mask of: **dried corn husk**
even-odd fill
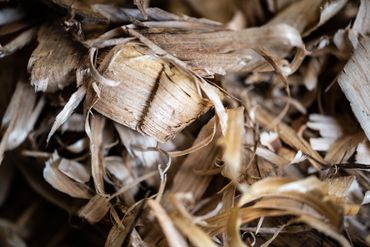
[[[11,150],[19,146],[27,137],[29,133],[33,128],[43,108],[44,104],[44,99],[40,99],[36,105],[36,95],[30,86],[20,81],[18,84],[7,109],[2,119],[2,127],[7,129],[2,137],[0,144],[0,165],[3,159],[4,151]]]
[[[53,157],[46,162],[43,172],[44,179],[53,187],[58,190],[71,196],[76,198],[87,199],[91,198],[91,194],[88,186],[83,183],[80,183],[71,179],[59,170],[60,160],[56,153]]]
[[[368,75],[366,72],[366,66],[369,62],[369,58],[370,54],[368,50],[370,46],[370,38],[364,38],[359,41],[359,46],[355,50],[350,60],[345,67],[343,71],[338,78],[338,82],[349,101],[350,101],[352,109],[356,116],[368,139],[370,140],[370,107],[368,103],[368,99],[370,98],[370,80]]]
[[[150,54],[148,50],[139,48],[133,44],[114,47],[103,60],[102,67],[104,77],[120,82],[118,86],[114,87],[102,86],[100,94],[93,106],[95,110],[112,119],[119,123],[127,126],[142,133],[152,136],[159,142],[163,142],[171,138],[180,131],[196,119],[209,108],[207,101],[200,96],[197,91],[193,80],[178,69],[159,58]]]
[[[213,141],[203,148],[192,153],[186,158],[180,169],[177,173],[174,179],[176,182],[173,186],[171,190],[172,193],[176,193],[180,192],[187,193],[191,193],[194,199],[194,200],[198,200],[202,195],[205,191],[212,178],[213,173],[217,167],[214,166],[218,157],[220,148],[217,144],[217,138],[221,135],[220,131],[216,129],[215,123],[215,119],[212,119],[203,127],[197,138],[194,143],[195,145],[203,140],[210,135],[214,136]],[[192,177],[191,181],[188,177]],[[216,133],[211,133],[216,131]]]
[[[81,208],[79,212],[79,216],[87,220],[89,223],[94,224],[98,222],[106,215],[109,210],[111,206],[110,203],[107,198],[99,195],[95,195],[95,196],[91,198],[89,202],[82,208]]]
[[[227,111],[228,119],[226,134],[224,138],[220,140],[220,144],[224,147],[223,157],[224,165],[223,171],[223,175],[227,177],[236,182],[241,174],[242,153],[242,149],[244,134],[244,124],[243,126],[244,118],[244,108],[240,107],[241,108],[231,109]]]

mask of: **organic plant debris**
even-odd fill
[[[0,246],[199,246],[370,246],[370,176],[370,0],[202,0],[9,0],[0,2],[0,112],[1,116],[0,163]]]

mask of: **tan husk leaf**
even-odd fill
[[[27,84],[23,83],[23,81],[19,81],[17,84],[16,89],[13,95],[6,111],[3,117],[1,126],[6,129],[0,143],[0,163],[1,165],[4,155],[5,151],[14,149],[24,142],[29,134],[32,130],[44,106],[45,102],[42,97],[36,105],[36,95],[33,90],[32,87]]]
[[[108,212],[111,206],[110,202],[109,202],[108,198],[101,196],[97,194],[89,200],[89,201],[84,207],[79,210],[78,215],[83,218],[87,220],[90,224],[94,224],[100,221]]]
[[[303,0],[301,1],[296,1],[287,8],[281,12],[270,21],[268,25],[275,25],[279,23],[285,23],[290,25],[294,27],[302,34],[306,36],[317,28],[322,25],[340,11],[347,2],[347,0],[335,0],[331,1],[325,0]]]
[[[284,56],[293,48],[297,47],[303,49],[304,46],[299,33],[295,29],[288,25],[284,24],[280,24],[275,26],[266,26],[258,28],[251,28],[235,31],[226,30],[222,31],[213,31],[198,33],[199,32],[185,33],[170,33],[165,35],[153,33],[143,34],[163,49],[174,55],[181,60],[186,61],[192,68],[195,71],[201,75],[225,74],[227,72],[246,71],[250,71],[264,64],[263,70],[268,64],[252,49],[259,48],[264,48],[280,56]],[[267,71],[272,69],[268,66]]]
[[[181,166],[174,179],[176,182],[171,189],[171,193],[176,193],[180,192],[187,193],[191,193],[196,202],[203,194],[207,188],[212,178],[213,177],[206,173],[210,170],[213,170],[215,167],[215,163],[219,155],[220,148],[217,144],[217,139],[221,134],[218,128],[215,137],[211,143],[201,149],[189,154]],[[215,119],[213,118],[203,127],[195,141],[193,145],[195,145],[213,132],[215,127],[214,124]],[[197,174],[196,171],[201,171],[205,174]],[[193,179],[189,179],[190,176]]]
[[[297,150],[301,150],[303,153],[308,155],[314,159],[309,159],[312,164],[317,168],[319,168],[327,162],[315,151],[311,147],[303,138],[299,137],[295,131],[290,127],[281,121],[276,127],[277,131],[281,140]],[[256,121],[265,127],[268,127],[275,118],[268,112],[260,107],[260,108],[256,109],[255,115]]]
[[[105,195],[104,184],[104,175],[105,173],[103,153],[103,131],[105,123],[105,119],[99,114],[95,114],[91,119],[91,136],[90,141],[91,163],[91,170],[96,192],[101,195]]]
[[[150,208],[156,217],[165,235],[167,240],[170,247],[184,247],[188,246],[185,240],[175,227],[171,219],[164,209],[163,208],[157,201],[153,200],[148,200],[147,204]]]
[[[59,167],[61,161],[56,153],[53,157],[46,162],[43,172],[44,179],[54,188],[73,197],[77,198],[88,199],[92,197],[88,186],[82,183],[77,182],[73,180],[60,171],[58,167]]]
[[[244,110],[243,106],[238,108],[232,109],[227,110],[227,114],[228,118],[226,134],[219,142],[222,146],[224,150],[222,159],[224,162],[223,175],[229,178],[235,182],[237,182],[241,172],[242,153],[242,149],[244,136]]]
[[[347,98],[350,102],[352,109],[367,137],[370,141],[370,106],[367,99],[370,99],[370,80],[369,75],[366,71],[369,64],[370,58],[370,38],[365,38],[360,39],[358,47],[355,50],[351,58],[348,62],[344,68],[342,73],[339,75],[338,82],[343,92]]]
[[[133,44],[114,47],[104,59],[102,65],[107,67],[102,70],[105,77],[121,82],[117,87],[112,87],[102,86],[100,96],[94,105],[94,109],[106,116],[116,121],[133,129],[153,137],[158,141],[163,142],[171,138],[177,133],[196,119],[210,107],[206,100],[199,96],[192,79],[170,64],[155,56],[150,54],[147,49],[138,47]]]

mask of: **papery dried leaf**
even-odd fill
[[[115,186],[116,190],[119,190],[124,187],[134,183],[135,179],[131,173],[121,157],[111,156],[105,158],[104,162],[107,176],[106,174],[105,180],[111,183]],[[134,186],[125,193],[124,192],[122,197],[128,205],[134,204],[135,200],[134,201],[134,196],[138,191],[138,186]],[[127,164],[127,159],[126,162]]]
[[[87,183],[90,179],[90,173],[88,169],[81,164],[75,161],[62,158],[59,164],[58,169],[64,174],[77,182],[82,183]]]
[[[347,0],[336,0],[332,1],[322,0],[304,0],[300,1],[296,1],[287,8],[282,11],[269,22],[269,25],[272,25],[280,23],[285,23],[290,25],[294,27],[302,34],[306,36],[317,28],[322,25],[326,22],[342,9],[347,2]]]
[[[27,247],[27,245],[24,239],[25,235],[25,229],[18,225],[8,221],[9,220],[0,219],[0,243],[5,246],[14,247]]]
[[[83,115],[78,113],[72,113],[68,119],[61,127],[61,132],[63,133],[67,131],[78,132],[83,132],[84,130],[84,128],[85,120]]]
[[[179,193],[175,194],[169,194],[169,201],[172,205],[174,210],[170,216],[173,222],[176,226],[183,234],[183,235],[187,237],[194,246],[198,246],[200,247],[207,246],[211,247],[216,245],[211,239],[196,223],[197,219],[191,215],[188,211],[185,205],[186,202],[192,200],[192,195],[187,193]]]
[[[227,177],[236,182],[241,174],[242,150],[244,134],[244,107],[239,107],[239,108],[227,110],[227,119],[228,117],[226,133],[225,137],[220,140],[220,144],[222,145],[224,150],[223,155],[224,166],[223,169],[223,175]]]
[[[249,71],[264,62],[260,55],[249,49],[264,48],[273,51],[275,54],[284,55],[294,47],[298,47],[303,48],[303,43],[299,34],[293,27],[284,24],[273,26],[266,26],[258,28],[251,28],[235,31],[212,31],[200,33],[170,33],[165,35],[161,34],[143,34],[159,46],[168,52],[175,55],[181,60],[188,62],[194,70],[206,75],[217,73],[223,75],[227,72],[231,72],[243,70]]]
[[[14,39],[8,43],[4,46],[0,46],[0,58],[13,54],[13,53],[22,48],[32,41],[36,36],[37,30],[37,28],[33,27],[34,28],[30,28],[24,31],[20,34]]]
[[[146,13],[145,6],[145,0],[134,0],[134,4],[137,6],[141,13],[144,17],[144,19],[147,19],[148,18],[148,14]]]
[[[173,247],[177,247],[188,246],[185,240],[175,227],[171,219],[161,205],[157,202],[153,200],[148,200],[147,204],[149,206],[156,217],[166,237],[169,246]]]
[[[370,98],[370,80],[369,76],[366,72],[370,59],[370,38],[364,38],[360,40],[358,47],[355,50],[351,58],[344,68],[342,73],[339,75],[338,82],[343,92],[347,98],[350,102],[352,110],[356,116],[368,139],[370,140],[370,107],[368,103],[368,99]]]
[[[243,242],[240,235],[240,226],[241,222],[239,216],[239,208],[233,208],[229,211],[231,211],[229,219],[227,225],[228,241],[228,245],[226,246],[233,247],[244,247],[246,246]]]
[[[136,9],[120,8],[116,6],[112,5],[102,4],[93,4],[93,8],[111,22],[116,23],[121,23],[128,22],[133,19],[141,21],[145,21],[145,18],[143,14],[140,10]],[[146,8],[145,12],[146,12],[150,20],[161,21],[171,21],[179,19],[179,17],[173,14],[158,8]]]
[[[209,171],[214,170],[214,166],[217,158],[218,158],[220,149],[217,145],[217,139],[221,134],[219,130],[217,130],[214,140],[208,145],[197,151],[192,153],[187,157],[179,170],[175,176],[174,179],[175,182],[171,190],[172,193],[183,192],[192,193],[194,200],[197,201],[202,196],[209,184],[212,178],[211,174],[206,174],[208,170]],[[203,127],[193,145],[195,145],[213,132],[214,124],[215,119],[212,119]],[[204,174],[197,174],[197,170],[203,172]],[[193,179],[189,179],[190,176]]]
[[[331,237],[337,241],[343,247],[350,247],[351,245],[348,240],[329,225],[328,225],[321,221],[321,220],[310,217],[305,216],[301,216],[298,221],[302,221],[310,225],[314,228],[323,233]]]
[[[103,76],[119,81],[121,83],[116,87],[102,87],[100,97],[94,105],[94,109],[106,116],[124,125],[153,137],[158,141],[163,142],[172,137],[196,119],[208,109],[207,101],[203,99],[198,95],[193,81],[189,77],[179,70],[161,59],[149,54],[147,50],[143,50],[132,45],[116,46],[104,59],[103,64],[108,67],[104,71]]]
[[[309,122],[307,122],[307,126],[312,129],[319,131],[320,135],[323,137],[328,137],[336,139],[342,136],[344,131],[338,120],[332,117],[318,114],[310,114],[309,117]]]
[[[303,152],[304,154],[308,154],[310,158],[311,156],[315,160],[309,159],[312,164],[318,169],[322,164],[326,164],[325,160],[315,151],[311,147],[304,139],[300,138],[297,134],[292,128],[285,124],[281,122],[276,126],[278,134],[282,141],[283,141],[292,147]],[[261,108],[257,108],[255,118],[261,125],[268,128],[273,121],[275,119],[265,110]]]
[[[360,193],[360,200],[363,200],[363,196],[361,190],[358,186],[355,176],[348,176],[346,177],[341,177],[332,179],[328,179],[323,181],[328,184],[329,191],[328,192],[334,201],[344,209],[344,215],[354,215],[358,214],[360,207],[360,203],[355,203],[354,198]]]
[[[114,224],[110,231],[108,235],[104,246],[107,247],[121,247],[124,241],[124,240],[125,234],[124,236],[125,231],[124,227],[119,225]]]
[[[188,219],[184,217],[177,215],[171,215],[171,218],[177,227],[191,242],[193,246],[202,247],[215,247],[216,245],[206,233],[200,228],[194,224]]]
[[[45,101],[42,97],[36,105],[36,95],[30,86],[21,82],[19,82],[14,93],[7,109],[2,120],[2,127],[6,127],[6,130],[1,140],[0,145],[0,165],[5,151],[14,149],[24,142],[30,132],[33,128],[44,106]]]
[[[144,9],[148,16],[146,20],[141,11],[137,9],[125,8],[121,8],[117,6],[106,4],[94,4],[92,7],[112,23],[119,23],[119,24],[132,22],[133,20],[142,22],[142,25],[149,27],[176,28],[189,30],[200,29],[219,29],[223,27],[220,23],[206,19],[193,18],[188,16],[179,16],[161,9],[153,7]]]
[[[277,133],[272,131],[268,132],[262,132],[260,135],[260,140],[261,144],[269,148],[270,150],[275,152],[279,150],[282,146],[282,145]]]
[[[355,21],[353,24],[352,29],[356,34],[360,34],[365,35],[369,34],[370,30],[370,2],[366,0],[361,0],[361,2]]]
[[[80,46],[72,41],[70,36],[57,25],[55,24],[45,24],[40,29],[38,33],[38,46],[33,52],[29,61],[28,69],[31,74],[31,83],[35,88],[36,91],[50,92],[54,92],[62,89],[74,82],[76,79],[76,70],[81,64],[83,57],[83,53]]]
[[[355,159],[356,161],[356,163],[363,164],[365,164],[370,165],[370,145],[369,141],[367,141],[362,143],[361,143],[357,146]]]
[[[99,195],[95,195],[95,196],[91,198],[87,204],[82,208],[79,210],[78,215],[83,218],[87,220],[90,224],[94,224],[100,221],[108,212],[111,206],[110,202],[107,198]]]
[[[284,166],[290,163],[289,160],[276,154],[273,152],[267,149],[259,147],[257,147],[256,152],[257,155],[263,158],[276,165],[280,166]]]
[[[103,131],[105,123],[105,118],[98,114],[97,114],[92,117],[91,122],[91,136],[90,141],[91,163],[91,170],[94,183],[97,193],[103,195],[105,194],[104,187],[104,182],[103,178],[105,173],[103,153]]]
[[[64,174],[58,169],[60,162],[55,156],[46,162],[43,172],[44,179],[54,188],[73,197],[78,198],[87,199],[91,198],[91,194],[90,194],[88,186],[74,181]]]
[[[161,156],[158,152],[140,152],[139,150],[135,151],[135,147],[137,149],[155,148],[157,145],[157,141],[153,138],[149,136],[143,135],[138,132],[126,127],[119,124],[115,124],[115,126],[123,144],[129,153],[135,158],[139,159],[143,165],[148,167],[152,167],[160,163],[165,163]]]
[[[322,227],[331,229],[328,232],[330,236],[344,243],[346,239],[338,233],[341,222],[341,217],[340,212],[333,202],[327,200],[328,190],[324,183],[313,177],[306,178],[308,179],[294,181],[286,178],[268,178],[260,181],[252,185],[249,189],[245,191],[239,202],[239,206],[247,205],[246,207],[240,209],[240,216],[241,222],[245,223],[260,217],[276,216],[278,215],[283,216],[289,214],[298,216],[295,221],[299,221],[302,217],[306,219],[310,222],[305,222],[314,227],[319,227],[321,231]],[[224,230],[227,224],[227,218],[231,216],[231,211],[214,217],[208,221],[211,228],[217,224],[219,228],[211,230],[211,234]],[[321,221],[323,216],[328,220],[320,226],[317,226],[312,222]],[[249,206],[248,204],[256,202]]]
[[[86,87],[82,86],[78,88],[78,90],[74,93],[73,93],[67,103],[62,110],[57,116],[53,125],[49,133],[47,138],[47,142],[50,140],[51,136],[55,133],[57,129],[65,123],[72,114],[73,112],[80,103],[85,96],[86,92]]]
[[[363,133],[362,132],[354,134],[345,136],[344,136],[333,143],[330,147],[325,157],[326,161],[332,164],[346,163],[348,160],[354,153],[359,143],[363,141],[365,137]]]

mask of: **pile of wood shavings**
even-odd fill
[[[2,120],[0,150],[0,246],[200,246],[370,246],[369,222],[370,184],[369,174],[370,155],[370,1],[322,0],[203,0],[122,1],[114,0],[10,0],[0,4],[0,72],[1,84],[0,111]]]

